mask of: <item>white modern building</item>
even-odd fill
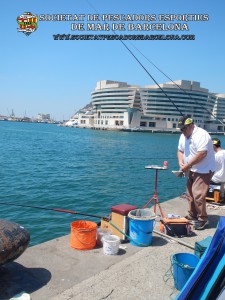
[[[88,128],[93,128],[94,126],[94,118],[92,104],[88,104],[82,109],[81,109],[73,115],[71,119],[65,123],[65,126],[71,127]]]
[[[40,122],[45,122],[50,121],[51,117],[50,119],[50,114],[45,114],[39,113],[36,118],[37,121]]]
[[[96,89],[92,93],[92,102],[94,118],[94,125],[96,128],[115,129],[131,128],[136,127],[139,123],[141,112],[140,87],[136,86],[129,85],[124,82],[120,82],[105,80],[97,83]],[[139,117],[135,116],[138,115]]]
[[[178,120],[182,114],[190,116],[199,127],[204,127],[205,122],[210,120],[215,101],[215,96],[206,89],[201,87],[199,82],[183,80],[177,80],[179,81],[165,83],[160,85],[148,86],[141,88],[140,95],[141,93],[141,102],[143,110],[143,114],[141,118],[140,126],[165,130],[177,129]]]
[[[225,131],[225,94],[215,94],[215,103],[213,109],[213,116],[217,117],[215,118],[212,117],[210,122],[206,122],[206,123],[205,127],[210,130],[213,131]]]
[[[223,121],[225,121],[225,94],[220,94],[210,93],[207,88],[202,88],[199,82],[184,80],[180,80],[173,82],[169,82],[157,85],[153,85],[142,87],[134,85],[130,85],[125,82],[121,82],[108,80],[104,80],[97,83],[95,90],[91,93],[91,105],[86,109],[81,110],[73,117],[76,119],[77,127],[87,127],[95,129],[122,130],[134,130],[171,132],[176,131],[178,120],[182,115],[189,115],[197,125],[210,131],[224,131],[224,126],[222,122],[216,121],[213,115]]]

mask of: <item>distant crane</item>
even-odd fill
[[[15,116],[13,108],[12,110],[11,115],[8,109],[7,107],[7,109],[9,117],[14,118]]]

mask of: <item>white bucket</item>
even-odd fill
[[[114,235],[106,235],[102,237],[103,245],[103,251],[105,255],[116,255],[118,252],[119,251],[120,239],[118,236]]]
[[[99,227],[101,228],[97,228],[97,246],[98,244],[101,248],[103,245],[102,238],[107,235],[111,235],[112,234],[112,230],[108,228],[103,228]]]

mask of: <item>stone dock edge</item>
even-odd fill
[[[64,236],[29,248],[15,261],[0,267],[0,280],[1,284],[0,295],[0,300],[8,300],[17,294],[22,293],[28,294],[32,300],[65,300],[80,299],[78,300],[123,299],[129,300],[136,299],[149,299],[153,300],[174,299],[179,292],[174,287],[174,283],[171,260],[172,256],[177,253],[194,253],[195,242],[200,241],[209,236],[213,236],[220,216],[225,216],[225,206],[215,206],[208,204],[207,210],[209,217],[209,225],[204,230],[198,231],[193,230],[191,236],[179,238],[179,241],[184,242],[192,247],[188,247],[164,237],[156,233],[159,229],[159,221],[156,221],[152,239],[152,245],[148,247],[138,247],[134,246],[129,243],[122,243],[118,255],[104,255],[102,247],[97,247],[91,250],[83,251],[75,250],[70,247],[70,235]],[[177,197],[160,204],[165,215],[171,213],[184,216],[187,211],[187,200],[181,197]],[[157,214],[160,212],[157,206]]]

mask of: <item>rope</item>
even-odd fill
[[[173,279],[174,281],[173,266],[173,265],[171,257],[170,258],[171,263],[169,268],[165,273],[163,277],[164,282],[167,283],[168,280]],[[173,296],[176,289],[174,284],[171,288],[171,292],[169,296],[170,299],[173,300],[174,298]]]
[[[173,258],[174,262],[174,264],[171,259],[171,263],[172,266],[175,264],[179,266],[184,269],[193,269],[188,265],[187,264],[185,265],[177,261],[175,257]]]

